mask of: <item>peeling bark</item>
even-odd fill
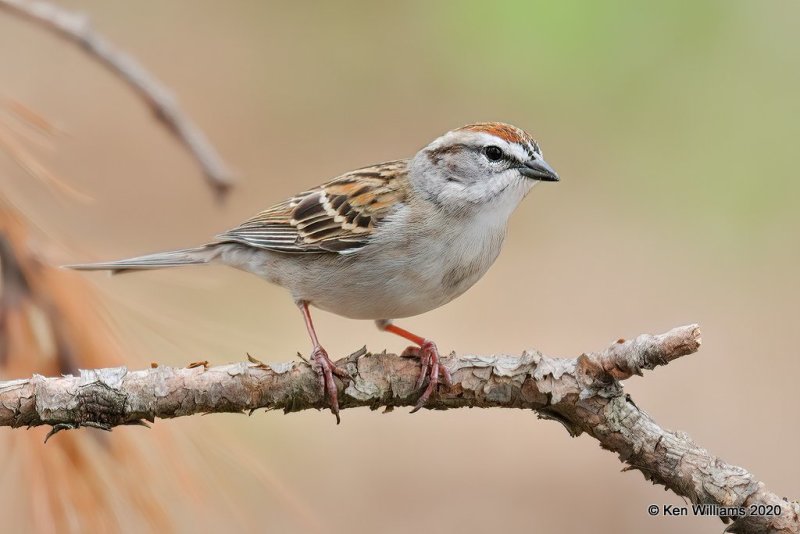
[[[726,463],[694,443],[686,434],[663,429],[625,394],[619,381],[697,351],[701,343],[698,325],[688,325],[660,335],[642,335],[631,341],[619,340],[603,352],[584,354],[574,359],[549,358],[533,350],[519,356],[463,356],[444,359],[454,378],[451,388],[440,387],[426,407],[433,410],[466,407],[535,409],[541,417],[560,421],[573,437],[585,433],[598,440],[603,448],[616,452],[626,468],[640,470],[647,480],[662,485],[694,503],[731,507],[758,505],[779,505],[781,516],[734,516],[727,532],[800,532],[800,505],[769,492],[764,485],[743,468]],[[81,371],[80,375],[51,378],[36,375],[29,379],[0,382],[0,427],[52,425],[51,435],[59,430],[89,426],[103,429],[201,413],[232,412],[280,409],[287,413],[312,408],[323,409],[327,406],[314,371],[306,363],[265,364],[251,358],[249,362],[207,367],[204,362],[184,368],[160,367],[132,372],[123,367]],[[417,360],[389,354],[370,354],[363,349],[336,363],[354,377],[349,383],[338,382],[341,408],[414,406],[420,392],[414,388],[420,368]]]

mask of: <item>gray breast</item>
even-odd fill
[[[498,256],[505,236],[505,230],[490,233],[472,244],[472,254],[460,256],[459,261],[446,269],[441,279],[442,286],[456,295],[463,293],[483,276]]]
[[[446,271],[442,279],[442,285],[449,290],[457,290],[466,283],[470,285],[480,277],[486,269],[485,264],[486,262],[479,259],[475,259],[464,265],[457,265]]]

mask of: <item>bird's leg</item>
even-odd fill
[[[440,361],[440,355],[437,347],[434,342],[414,334],[387,321],[375,321],[380,330],[389,332],[409,340],[417,345],[409,347],[403,352],[402,357],[416,357],[420,359],[422,369],[416,385],[417,390],[423,387],[426,378],[429,378],[428,384],[411,413],[415,412],[423,407],[439,383],[444,383],[447,387],[451,387],[451,376],[449,370]]]
[[[319,343],[313,324],[307,302],[303,301],[299,301],[296,303],[303,315],[307,329],[313,345],[311,357],[312,367],[317,374],[324,394],[328,397],[332,413],[336,416],[337,425],[340,423],[338,396],[338,390],[335,382],[333,378],[334,375],[344,379],[348,379],[352,378],[346,371],[336,366],[330,359],[326,351]]]

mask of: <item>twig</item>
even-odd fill
[[[446,364],[452,373],[452,388],[441,387],[426,407],[434,410],[463,407],[498,407],[536,410],[542,418],[559,420],[573,436],[585,433],[599,441],[602,447],[617,453],[627,468],[640,470],[647,479],[664,486],[694,503],[727,507],[718,513],[725,521],[732,519],[728,532],[800,532],[800,504],[776,496],[745,469],[724,462],[696,445],[685,433],[666,431],[626,396],[619,381],[698,350],[701,340],[697,325],[679,327],[661,335],[643,335],[631,341],[619,340],[606,350],[572,359],[549,358],[533,350],[520,356],[467,356],[447,358]],[[91,426],[104,428],[202,413],[253,411],[260,408],[293,411],[327,407],[313,370],[305,363],[270,365],[253,361],[212,367],[175,368],[161,367],[137,371],[118,368],[82,371],[80,376],[49,378],[36,375],[30,379],[0,382],[0,425],[13,427],[51,425],[54,430]],[[337,362],[355,378],[350,384],[339,383],[341,408],[413,406],[419,394],[414,385],[420,369],[417,360],[389,354],[370,354],[363,350]],[[753,516],[750,506],[779,506],[780,516]],[[730,507],[743,507],[743,513],[730,513]]]
[[[152,109],[155,115],[186,147],[198,162],[215,193],[221,198],[233,184],[233,175],[204,134],[181,110],[175,97],[164,85],[147,71],[131,56],[117,49],[106,39],[94,31],[86,15],[70,11],[46,1],[0,0],[0,7],[35,22],[58,35],[77,44],[131,86]]]

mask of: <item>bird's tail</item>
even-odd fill
[[[213,247],[209,246],[184,249],[152,254],[115,261],[67,265],[62,267],[78,270],[107,270],[115,274],[129,271],[164,268],[209,263],[217,254]]]

